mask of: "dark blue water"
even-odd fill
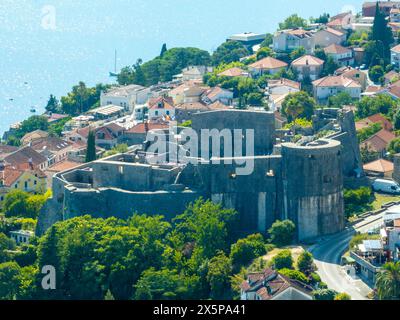
[[[114,51],[118,50],[118,68],[134,63],[137,58],[150,59],[159,54],[162,44],[167,43],[168,47],[181,46],[193,46],[212,51],[231,34],[247,31],[260,32],[274,32],[279,22],[292,13],[297,13],[305,18],[327,12],[333,14],[341,12],[345,8],[354,8],[359,12],[362,0],[347,1],[339,0],[334,1],[288,0],[281,1],[259,0],[246,1],[240,0],[66,0],[0,0],[0,132],[8,129],[9,125],[28,117],[32,106],[36,106],[38,112],[42,112],[50,94],[63,95],[75,84],[81,80],[90,85],[100,82],[113,82],[108,77],[108,72],[114,70]]]

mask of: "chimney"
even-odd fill
[[[33,160],[34,159],[30,158],[29,157],[28,162],[30,169],[34,170],[33,169]]]
[[[146,134],[149,130],[149,128],[147,120],[145,123],[144,121],[144,127]]]

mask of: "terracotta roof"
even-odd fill
[[[299,38],[309,38],[313,36],[314,35],[310,32],[303,29],[291,29],[287,30],[283,30],[282,32],[295,36]]]
[[[73,143],[63,140],[57,137],[49,136],[49,137],[37,139],[31,142],[30,146],[35,150],[35,151],[40,152],[44,150],[57,151],[67,148],[73,145]]]
[[[30,132],[24,135],[21,139],[24,143],[27,143],[35,139],[44,138],[48,136],[49,135],[48,132],[41,130],[37,130]]]
[[[328,32],[335,35],[340,37],[344,35],[346,33],[339,31],[339,30],[328,27],[329,28],[324,29]]]
[[[384,128],[389,131],[393,129],[393,126],[391,122],[381,114],[375,114],[373,115],[368,117],[367,119],[374,123],[382,123]]]
[[[202,110],[207,111],[209,110],[209,106],[205,105],[204,103],[198,102],[195,102],[191,103],[184,103],[176,106],[176,109],[187,110]]]
[[[332,44],[325,48],[324,49],[325,53],[328,54],[342,54],[351,52],[351,50],[340,45],[336,44]]]
[[[398,45],[394,46],[396,47],[391,48],[391,52],[392,51],[396,53],[400,53],[400,44]]]
[[[299,91],[301,87],[301,83],[296,81],[291,80],[284,78],[280,78],[282,79],[274,80],[268,80],[268,84],[269,88],[281,87],[282,86],[287,86],[295,89],[299,89]]]
[[[380,91],[384,88],[383,87],[374,85],[371,85],[367,87],[365,91],[365,93],[375,93]]]
[[[168,127],[168,123],[140,123],[135,126],[127,131],[127,133],[143,134],[151,130],[160,129],[167,129]]]
[[[328,76],[323,78],[316,80],[312,82],[314,86],[321,87],[344,87],[349,88],[347,87],[357,88],[361,88],[361,86],[358,82],[344,76]]]
[[[381,152],[387,149],[388,144],[397,137],[391,132],[384,129],[383,129],[377,133],[361,143],[362,147],[374,152]]]
[[[249,65],[249,67],[257,69],[271,69],[284,68],[288,66],[288,64],[287,63],[271,57],[266,57],[254,63]]]
[[[396,77],[400,76],[398,75],[400,74],[396,72],[392,70],[392,71],[389,72],[384,75],[385,80],[390,81]]]
[[[323,60],[311,55],[305,55],[293,61],[292,64],[294,66],[308,66],[306,65],[315,66],[320,66],[324,64],[324,62]]]
[[[394,170],[394,163],[384,159],[380,159],[366,164],[362,168],[366,171],[370,171],[382,173],[386,173],[391,172]]]
[[[399,86],[397,81],[396,83],[391,85],[390,87],[389,85],[388,91],[390,94],[398,98],[400,98],[400,84]]]
[[[0,172],[0,179],[2,179],[4,186],[9,187],[10,187],[26,172],[27,172],[39,178],[45,178],[46,176],[44,172],[40,170],[36,169],[32,169],[28,166],[25,168],[18,168],[14,166],[10,165],[6,165],[3,171]]]
[[[228,69],[218,74],[218,76],[235,77],[243,76],[246,72],[242,69],[238,67],[234,67],[229,69]]]
[[[172,110],[174,109],[174,105],[173,100],[171,97],[157,97],[159,98],[154,98],[149,100],[148,105],[149,105],[149,109],[158,109],[160,108],[165,109]]]
[[[15,152],[8,155],[4,158],[5,161],[10,164],[18,168],[24,165],[28,165],[31,160],[33,166],[35,167],[47,161],[47,158],[42,155],[30,147],[27,146],[20,149]]]
[[[53,172],[60,172],[68,170],[78,166],[82,164],[82,163],[77,162],[68,160],[64,160],[64,161],[59,162],[49,167],[46,171]]]
[[[230,91],[222,88],[217,86],[217,87],[210,88],[210,89],[206,91],[203,95],[204,96],[209,97],[207,98],[212,99],[216,97],[220,94],[224,92],[232,92]]]
[[[4,157],[4,156],[14,152],[18,150],[18,147],[6,145],[0,145],[0,157]]]

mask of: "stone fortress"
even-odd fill
[[[298,240],[305,240],[343,230],[345,224],[343,194],[344,180],[354,180],[363,176],[353,115],[352,111],[333,109],[316,110],[311,131],[296,143],[288,130],[275,130],[275,114],[266,111],[224,110],[199,113],[193,116],[192,127],[197,133],[203,129],[254,129],[254,154],[251,158],[255,168],[250,175],[235,175],[238,164],[222,157],[220,164],[202,159],[200,164],[180,163],[151,164],[147,161],[149,142],[144,142],[142,146],[134,146],[130,152],[113,156],[82,165],[74,169],[56,174],[53,178],[53,194],[40,213],[36,234],[41,235],[55,222],[86,214],[104,218],[110,217],[127,218],[135,213],[152,215],[161,214],[170,219],[184,211],[186,206],[200,197],[221,203],[225,207],[236,209],[240,215],[240,232],[265,232],[276,219],[289,219],[296,223]]]

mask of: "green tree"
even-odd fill
[[[314,112],[314,107],[315,109],[316,104],[315,100],[311,97],[307,93],[303,91],[298,92],[289,94],[284,100],[282,104],[282,114],[287,117],[289,122],[291,122],[298,118],[305,118],[310,120]]]
[[[222,251],[214,257],[209,261],[208,267],[207,280],[209,283],[211,291],[210,294],[211,298],[218,300],[231,299],[231,287],[232,265],[230,260]]]
[[[394,127],[396,130],[400,130],[400,110],[399,110],[395,112],[393,116],[393,123]]]
[[[161,59],[167,51],[168,50],[167,47],[166,43],[164,43],[161,50],[160,55]]]
[[[290,54],[290,58],[292,61],[297,59],[298,58],[299,58],[306,54],[306,51],[304,47],[301,46],[293,50]]]
[[[266,36],[265,40],[262,42],[260,46],[263,48],[265,47],[269,47],[273,42],[273,36],[274,38],[273,34],[269,33],[267,33]]]
[[[268,47],[262,47],[261,49],[257,51],[256,56],[257,60],[260,60],[267,57],[273,56],[274,54],[273,50]]]
[[[16,262],[8,262],[0,264],[0,300],[14,300],[16,295],[18,292],[20,284],[18,277],[21,269]]]
[[[333,75],[335,72],[339,67],[339,66],[334,60],[332,56],[327,56],[327,57],[324,64],[321,76],[326,76]]]
[[[400,153],[400,137],[396,138],[389,143],[388,152],[393,155],[399,153]]]
[[[293,269],[293,263],[294,263],[292,255],[290,249],[286,249],[281,251],[275,256],[271,259],[272,264],[276,270],[287,269]]]
[[[348,92],[344,91],[329,97],[328,100],[328,106],[334,108],[341,108],[345,105],[349,105],[353,103],[353,100],[351,96]]]
[[[346,293],[341,293],[337,294],[334,298],[334,300],[351,300],[351,296]]]
[[[58,100],[55,96],[51,94],[49,99],[45,108],[47,112],[52,112],[54,113],[59,112],[60,106],[60,104]]]
[[[376,6],[376,11],[373,25],[371,35],[371,40],[375,41],[383,45],[383,54],[380,56],[385,60],[385,65],[390,62],[390,46],[394,41],[393,34],[391,29],[388,25],[388,21],[385,15],[381,10],[377,1]]]
[[[376,284],[378,296],[380,300],[396,300],[400,299],[400,262],[389,262],[384,265],[381,272],[377,276]]]
[[[13,190],[11,191],[5,196],[4,207],[3,207],[6,217],[21,216],[22,216],[26,215],[27,207],[27,201],[29,197],[29,193],[16,189],[18,190]]]
[[[318,289],[320,290],[316,290],[313,292],[314,300],[334,300],[335,297],[338,293],[336,291],[329,289]]]
[[[302,18],[296,14],[293,14],[284,20],[283,22],[279,23],[279,28],[280,30],[289,29],[303,28],[307,26],[307,20]]]
[[[230,62],[238,61],[242,58],[248,56],[250,53],[246,47],[241,43],[237,41],[227,41],[219,46],[213,54],[212,57],[212,62],[214,66],[218,66],[222,63],[232,63]]]
[[[6,262],[10,260],[10,255],[5,251],[15,249],[16,243],[15,245],[15,241],[7,237],[4,233],[0,232],[0,263],[2,263]]]
[[[361,98],[355,105],[357,110],[355,115],[359,118],[365,118],[375,114],[380,113],[384,115],[389,115],[387,114],[393,113],[394,108],[396,107],[396,103],[389,95],[385,94],[379,94],[373,97],[366,96]]]
[[[376,65],[369,69],[369,76],[371,80],[375,83],[382,83],[385,72],[384,68],[380,65]]]
[[[286,268],[279,270],[279,273],[291,279],[299,281],[306,284],[310,282],[310,281],[305,274],[300,271]]]
[[[96,140],[95,133],[93,130],[90,130],[88,136],[87,140],[86,157],[85,161],[87,162],[91,162],[95,160],[96,160],[96,143],[95,138]]]
[[[310,275],[314,270],[315,272],[315,266],[312,254],[310,252],[306,251],[303,251],[298,258],[297,263],[297,268],[303,273],[307,275]]]
[[[254,259],[263,255],[266,253],[266,249],[263,236],[260,234],[254,234],[243,239],[239,239],[236,243],[231,246],[230,257],[232,263],[236,270],[240,269],[243,266],[245,266],[252,262]]]
[[[294,238],[296,229],[295,225],[292,221],[288,220],[281,221],[277,220],[277,221],[273,223],[271,227],[268,231],[270,238],[271,242],[279,246],[283,246],[291,244]]]
[[[324,13],[317,18],[311,20],[315,23],[325,24],[329,22],[330,17],[329,13]]]

